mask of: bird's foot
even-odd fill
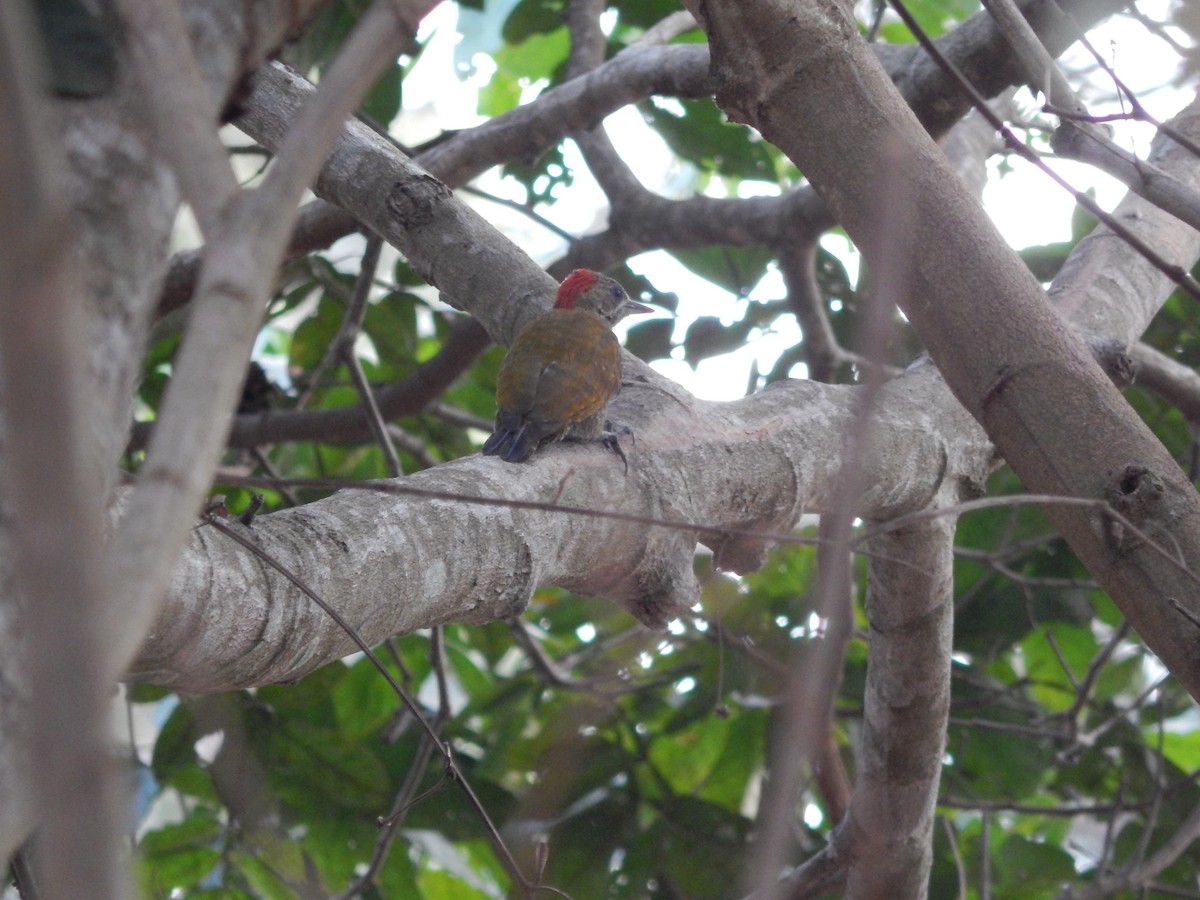
[[[626,425],[615,428],[611,421],[605,421],[604,430],[601,434],[599,439],[604,446],[620,458],[624,466],[625,474],[628,474],[628,461],[625,453],[620,445],[620,438],[627,435],[634,438],[636,444],[633,429]]]

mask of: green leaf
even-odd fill
[[[1071,222],[1072,243],[1076,243],[1091,232],[1099,222],[1094,214],[1081,204],[1077,203],[1073,208]],[[1084,192],[1090,199],[1095,200],[1096,192],[1094,188],[1089,188]]]
[[[521,0],[510,13],[503,27],[502,34],[505,41],[509,44],[520,44],[532,37],[559,29],[563,23],[562,17],[566,4],[566,0]]]
[[[744,871],[744,859],[751,823],[743,817],[720,807],[691,797],[676,797],[662,807],[659,817],[630,849],[630,864],[666,875],[687,897],[716,898],[728,896],[728,885],[735,884]]]
[[[1101,670],[1095,686],[1094,697],[1098,700],[1110,700],[1124,694],[1134,693],[1142,687],[1144,669],[1143,660],[1137,656],[1131,656],[1127,658],[1115,661],[1110,660]]]
[[[1061,268],[1067,256],[1073,248],[1073,244],[1069,242],[1060,242],[1043,245],[1027,247],[1019,251],[1019,255],[1036,278],[1042,282],[1049,282],[1055,277]]]
[[[1046,744],[1017,729],[1030,721],[1014,712],[993,710],[992,718],[998,723],[996,728],[960,728],[952,726],[949,746],[955,749],[955,766],[946,774],[949,781],[961,780],[973,797],[1018,801],[1028,797],[1037,789],[1053,760],[1053,751]],[[1015,726],[1013,731],[1004,730],[1005,725]]]
[[[1099,650],[1096,639],[1090,628],[1056,623],[1051,626],[1044,626],[1024,637],[1020,646],[1027,676],[1031,683],[1031,693],[1045,708],[1056,712],[1069,708],[1075,699],[1078,682]]]
[[[729,717],[730,729],[724,757],[720,764],[713,767],[700,793],[699,798],[722,806],[731,812],[739,812],[751,782],[758,770],[758,764],[766,750],[766,725],[767,715],[765,710],[739,710]]]
[[[363,331],[370,339],[375,348],[378,361],[376,365],[382,379],[394,380],[410,372],[413,368],[417,338],[417,309],[424,304],[412,293],[390,293],[379,301],[369,305],[364,318]]]
[[[298,38],[287,45],[284,58],[291,66],[306,74],[313,68],[330,61],[357,21],[358,12],[351,0],[335,0],[325,4],[317,11],[309,25]]]
[[[514,108],[519,105],[522,92],[520,80],[510,74],[497,72],[493,74],[487,86],[478,93],[477,109],[480,114],[487,116],[495,116]]]
[[[931,37],[937,37],[944,33],[951,27],[979,9],[978,0],[908,0],[906,5],[922,30]],[[879,34],[881,38],[891,43],[907,43],[916,40],[902,22],[889,22],[880,27]]]
[[[348,738],[362,737],[375,732],[395,714],[402,702],[394,690],[370,660],[364,657],[355,663],[333,689],[331,697],[339,730]]]
[[[1193,772],[1200,768],[1200,729],[1182,732],[1167,732],[1162,735],[1162,752],[1165,757],[1185,772]],[[1159,740],[1159,732],[1157,728],[1145,729],[1145,736],[1148,743],[1157,744]]]
[[[705,720],[695,722],[686,731],[661,735],[655,739],[650,748],[649,761],[657,768],[673,791],[679,794],[693,794],[697,792],[720,763],[730,736],[733,725],[732,720],[713,716]]]
[[[996,868],[1002,879],[1007,883],[1018,886],[1023,892],[1043,887],[1052,887],[1075,878],[1076,873],[1072,857],[1060,847],[1016,836],[1011,834],[1002,844],[996,858]],[[1024,892],[1022,896],[1031,896]]]
[[[638,107],[647,123],[659,133],[677,156],[694,164],[703,171],[740,179],[774,181],[777,176],[775,151],[748,127],[729,122],[711,99],[695,100],[672,98],[669,102],[652,100],[640,103]]]
[[[388,127],[398,115],[402,105],[402,89],[405,72],[404,68],[398,60],[387,68],[366,94],[361,105],[362,112],[384,128]]]
[[[534,33],[519,44],[502,47],[492,56],[498,67],[486,87],[479,92],[478,110],[482,115],[495,116],[516,106],[524,89],[543,79],[548,81],[565,60],[569,49],[569,33],[560,23],[556,29],[548,33]]]
[[[676,323],[670,319],[652,319],[630,327],[626,335],[625,348],[639,358],[647,362],[669,357],[673,346],[671,339]]]
[[[648,28],[661,21],[664,17],[678,9],[679,5],[676,0],[620,0],[609,5],[619,9],[621,22],[637,26],[642,29]]]
[[[724,718],[714,715],[711,695],[699,698],[698,705],[706,711],[702,718],[690,718],[690,726],[681,731],[667,731],[656,737],[650,748],[649,760],[676,795],[693,795],[705,800],[718,803],[730,811],[737,812],[755,768],[750,761],[757,759],[765,746],[764,716],[760,710],[741,711]]]
[[[236,853],[231,860],[253,890],[255,896],[264,900],[293,900],[296,896],[295,890],[283,880],[279,876],[275,871],[257,856],[245,853]]]
[[[163,725],[156,741],[152,758],[151,769],[158,782],[168,782],[175,771],[184,766],[194,765],[197,759],[194,748],[195,740],[191,718],[184,706],[178,704]]]
[[[188,889],[207,877],[221,861],[221,856],[216,850],[200,847],[162,855],[150,860],[140,860],[138,867],[139,880],[144,896],[170,896],[174,892]]]
[[[694,368],[701,360],[730,352],[743,344],[750,325],[745,320],[726,325],[718,316],[702,316],[696,318],[688,328],[684,339],[685,361]]]
[[[126,695],[131,703],[156,703],[174,693],[168,688],[151,684],[131,684],[126,686]]]
[[[179,850],[211,845],[216,842],[221,832],[221,826],[213,819],[198,815],[194,815],[179,823],[168,825],[146,833],[139,843],[140,851],[147,856],[152,856],[173,853]]]
[[[222,828],[216,820],[203,815],[193,815],[179,823],[165,826],[145,834],[139,843],[138,875],[144,894],[160,896],[170,894],[173,890],[189,888],[207,877],[221,861],[221,855],[213,846],[221,839]]]
[[[477,897],[486,900],[500,895],[500,887],[485,868],[478,865],[468,853],[436,832],[409,830],[406,835],[423,856],[417,879],[423,899],[454,900]]]
[[[289,367],[303,371],[308,371],[315,367],[324,357],[330,344],[340,328],[345,312],[345,305],[342,299],[324,292],[315,313],[304,320],[295,330],[289,354]]]
[[[532,162],[518,159],[507,162],[501,167],[502,174],[519,182],[525,189],[527,193],[526,205],[551,204],[560,197],[564,189],[570,187],[574,182],[574,171],[567,165],[561,144],[548,150]]]
[[[746,296],[764,276],[773,258],[773,252],[763,247],[748,248],[725,246],[716,246],[703,248],[670,250],[670,254],[677,259],[691,271],[736,296]]]
[[[380,760],[364,742],[350,739],[332,728],[318,727],[297,719],[276,728],[272,736],[271,776],[273,784],[281,797],[298,808],[312,810],[336,808],[373,810],[387,793],[390,779]]]
[[[408,853],[393,852],[389,854],[377,877],[380,897],[387,898],[417,897],[419,889],[418,880],[420,872],[417,866]]]

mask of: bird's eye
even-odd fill
[[[623,293],[623,289],[619,286],[615,285],[611,287],[611,293],[614,299],[620,299]]]

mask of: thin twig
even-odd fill
[[[392,844],[408,810],[441,788],[441,780],[420,794],[416,794],[435,750],[443,747],[440,736],[445,723],[449,719],[450,711],[446,694],[439,689],[439,707],[430,726],[438,738],[428,732],[423,734],[408,772],[387,816],[380,820],[380,829],[365,871],[340,893],[336,895],[335,900],[346,900],[364,893],[373,883],[378,872],[386,860]],[[440,626],[434,629],[430,644],[430,658],[436,661],[442,658],[443,630]],[[435,661],[435,670],[439,667]]]
[[[1071,109],[1081,114],[1086,114],[1086,108],[1038,37],[1013,0],[982,0],[983,4],[996,23],[1002,34],[1016,54],[1026,78],[1032,86],[1041,91],[1050,103],[1063,108]]]
[[[472,185],[468,184],[457,189],[463,193],[472,195],[489,202],[517,212],[568,243],[574,243],[577,239],[576,235],[558,225],[539,213],[528,203],[523,203],[488,192]]]
[[[1187,136],[1180,133],[1170,125],[1163,123],[1150,114],[1142,104],[1136,94],[1117,74],[1115,70],[1091,43],[1081,28],[1078,34],[1079,41],[1093,57],[1099,66],[1110,78],[1124,100],[1130,104],[1131,117],[1148,123],[1161,130],[1178,143],[1189,150],[1193,155],[1200,156],[1200,145]]]
[[[1073,187],[1070,183],[1051,168],[1032,150],[1025,145],[990,108],[986,101],[962,74],[956,65],[947,58],[919,25],[902,0],[888,0],[895,10],[932,59],[953,79],[979,112],[1002,136],[1007,146],[1047,175],[1057,184],[1072,195],[1078,204],[1093,214],[1155,267],[1196,299],[1200,301],[1200,283],[1183,267],[1169,263],[1122,223],[1113,217],[1089,196]]]
[[[1103,648],[1090,660],[1086,671],[1078,686],[1076,698],[1071,707],[1061,713],[1061,717],[1068,721],[1074,721],[1086,702],[1091,690],[1099,676],[1102,668],[1109,660],[1117,648],[1129,634],[1130,628],[1128,621],[1122,621]]]
[[[168,154],[176,177],[203,233],[210,239],[220,233],[222,209],[236,200],[241,192],[226,151],[214,126],[215,110],[203,83],[179,3],[171,0],[117,0],[116,7],[124,24],[123,33],[134,73],[143,86],[142,96],[149,109],[157,142]]]
[[[352,351],[361,330],[382,249],[382,240],[375,232],[365,231],[366,239],[358,276],[347,300],[347,305],[336,335],[329,343],[322,358],[305,377],[306,388],[297,396],[296,407],[300,408],[306,405],[313,391],[325,373],[339,361],[344,361],[347,346]],[[336,282],[335,292],[344,298],[344,288],[340,282]]]

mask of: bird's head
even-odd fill
[[[652,308],[630,299],[621,284],[612,278],[588,269],[577,269],[569,274],[561,283],[556,293],[554,309],[579,309],[593,312],[611,327],[627,315],[632,314],[652,312]]]

